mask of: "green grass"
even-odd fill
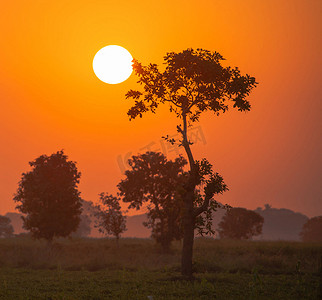
[[[192,282],[181,280],[179,273],[163,271],[149,271],[105,270],[93,272],[85,271],[41,270],[19,269],[0,269],[0,299],[148,299],[148,296],[153,296],[153,299],[317,299],[318,284],[318,278],[312,275],[304,276],[300,282],[296,275],[268,275],[217,273],[205,273],[196,275],[196,280]]]
[[[318,299],[322,249],[322,245],[291,242],[220,241],[208,239],[197,239],[195,243],[194,258],[195,280],[191,282],[183,280],[180,275],[180,243],[174,244],[172,253],[162,254],[152,240],[128,239],[121,240],[119,249],[113,240],[104,239],[100,240],[90,239],[58,240],[50,248],[44,241],[35,241],[26,238],[0,239],[0,299],[146,299],[150,296],[157,299]]]

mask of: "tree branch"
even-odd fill
[[[210,199],[213,198],[207,195],[205,195],[205,198],[203,204],[200,206],[195,208],[193,213],[194,215],[194,217],[196,217],[202,213],[202,212],[206,211],[209,205]]]
[[[174,105],[179,108],[181,108],[181,106],[173,101],[174,100],[171,100],[170,96],[169,99],[164,99],[164,101],[169,102],[170,102]]]

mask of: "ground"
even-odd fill
[[[119,249],[113,240],[105,239],[100,240],[88,239],[59,240],[50,246],[42,241],[36,241],[26,238],[0,239],[0,299],[198,299],[319,299],[321,291],[321,265],[322,245],[291,242],[233,241],[220,241],[209,239],[196,239],[194,261],[195,277],[193,281],[186,281],[180,277],[180,243],[175,244],[171,253],[162,254],[152,240],[127,239],[121,240]]]

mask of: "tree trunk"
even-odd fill
[[[188,157],[190,168],[190,172],[189,179],[186,186],[186,193],[184,199],[184,214],[183,219],[184,233],[182,253],[181,270],[182,275],[191,279],[192,277],[192,262],[193,254],[194,232],[195,219],[194,212],[194,206],[195,188],[197,184],[197,178],[198,176],[196,168],[194,159],[190,147],[190,142],[188,141],[187,132],[188,128],[187,125],[186,114],[187,108],[183,108],[182,114],[183,124],[183,130],[178,125],[178,131],[181,132],[183,138],[182,143]]]
[[[170,252],[170,242],[166,241],[161,243],[162,253],[166,254]]]
[[[184,233],[182,253],[181,270],[182,275],[189,278],[192,278],[192,272],[193,274],[192,265],[193,252],[194,234],[194,226],[195,220],[193,212],[193,199],[194,195],[193,191],[189,191],[186,196],[185,203],[184,220],[183,218]]]

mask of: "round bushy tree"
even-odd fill
[[[23,228],[31,232],[32,236],[36,238],[43,238],[50,241],[55,237],[65,237],[77,230],[80,221],[81,207],[81,198],[78,190],[78,186],[81,173],[77,171],[76,163],[72,161],[68,161],[68,157],[64,153],[62,150],[49,156],[43,155],[29,163],[32,170],[23,174],[16,193],[13,200],[18,203],[16,208],[25,215],[23,217]]]
[[[318,216],[310,219],[306,222],[303,226],[302,232],[300,233],[301,239],[305,242],[322,242],[322,216]]]
[[[256,212],[242,208],[232,208],[226,212],[221,221],[218,225],[220,238],[243,239],[250,239],[254,236],[260,235],[262,233],[262,229],[264,221],[264,218]]]

